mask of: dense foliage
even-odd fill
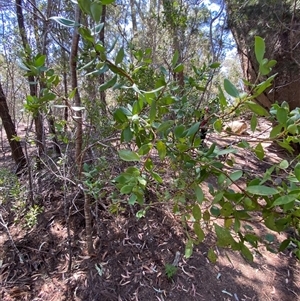
[[[186,61],[180,38],[185,36],[190,22],[194,24],[206,16],[207,10],[197,19],[194,14],[187,15],[177,1],[163,1],[164,17],[161,25],[166,27],[172,42],[168,45],[160,45],[169,55],[159,59],[150,47],[142,47],[133,40],[125,46],[119,40],[103,42],[101,36],[102,30],[112,24],[102,22],[104,5],[113,12],[113,0],[72,0],[72,5],[77,7],[76,17],[51,16],[50,20],[55,21],[62,35],[72,33],[72,47],[70,64],[72,81],[72,91],[62,91],[58,66],[48,67],[47,57],[54,57],[30,48],[25,49],[20,64],[24,77],[34,77],[38,93],[27,95],[24,107],[30,116],[37,119],[40,113],[54,122],[50,138],[57,137],[55,144],[61,144],[59,158],[56,164],[57,174],[64,173],[68,165],[68,147],[75,147],[76,171],[70,168],[69,182],[80,186],[85,197],[86,234],[90,253],[92,249],[90,227],[91,223],[90,202],[100,197],[102,187],[107,181],[117,189],[111,196],[110,211],[116,213],[125,201],[136,211],[137,218],[147,218],[147,208],[167,203],[180,218],[187,237],[185,254],[187,258],[191,256],[194,245],[201,243],[212,230],[216,236],[216,246],[238,250],[248,260],[253,260],[252,248],[257,249],[262,243],[271,251],[282,251],[289,247],[300,258],[299,222],[300,214],[299,195],[300,169],[299,156],[276,163],[260,175],[236,166],[235,157],[241,149],[246,150],[262,161],[266,155],[262,143],[266,141],[275,142],[292,153],[294,144],[300,143],[300,108],[290,110],[288,102],[274,103],[269,111],[257,104],[256,98],[272,85],[277,74],[269,75],[277,61],[265,57],[265,42],[261,37],[255,36],[253,53],[259,67],[255,84],[244,81],[250,92],[241,91],[227,78],[219,86],[213,79],[221,73],[219,60],[223,54],[212,44],[214,55]],[[205,145],[207,133],[218,135],[224,130],[228,121],[246,114],[251,114],[251,132],[257,131],[258,118],[264,117],[274,125],[270,136],[263,140],[249,141],[244,136],[236,143],[221,150],[215,142]],[[119,144],[114,146],[120,159],[117,163],[123,168],[117,177],[111,179],[108,170],[110,154],[104,151],[111,136]],[[272,231],[281,232],[291,229],[297,233],[276,245]],[[255,225],[263,223],[270,232],[263,236],[255,232]],[[215,245],[211,247],[207,255],[212,262],[216,261]],[[61,109],[67,109],[72,115],[72,122],[61,113]],[[83,51],[75,52],[77,35],[82,40],[77,46]],[[166,270],[167,277],[172,277],[174,270]],[[71,128],[71,134],[64,130],[67,125]],[[193,52],[196,47],[190,47],[186,53]],[[209,53],[204,47],[203,53]],[[210,188],[206,192],[204,186]]]

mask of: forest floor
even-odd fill
[[[137,219],[135,214],[139,208],[126,206],[116,215],[105,209],[112,202],[103,195],[93,226],[95,253],[91,256],[87,255],[85,239],[84,199],[76,187],[68,189],[68,195],[64,193],[61,180],[45,170],[37,174],[34,188],[38,187],[40,194],[36,201],[43,210],[37,215],[37,221],[32,228],[24,228],[25,216],[12,210],[12,201],[0,203],[0,300],[5,301],[19,300],[44,301],[114,301],[149,301],[185,301],[196,300],[219,301],[223,300],[244,301],[252,300],[267,301],[281,301],[300,300],[300,272],[299,263],[290,252],[275,254],[261,248],[258,252],[254,252],[254,263],[248,263],[239,253],[215,248],[219,258],[215,265],[207,260],[207,250],[216,243],[213,234],[208,234],[204,242],[196,246],[190,259],[185,259],[184,254],[186,237],[179,218],[173,214],[171,206],[166,203],[150,206],[145,218]],[[290,155],[272,145],[265,144],[264,148],[266,152],[266,158],[261,162],[245,150],[239,151],[236,163],[257,175],[264,173],[265,169]],[[235,138],[209,135],[207,144],[217,141],[220,146],[232,143]],[[1,149],[7,153],[0,158],[0,169],[12,167],[7,146],[4,142]],[[176,274],[170,279],[166,276],[165,269],[166,264],[172,264],[175,258],[179,260]],[[267,136],[269,127],[260,119],[260,128]],[[264,235],[270,232],[261,225],[254,230]],[[149,203],[158,203],[155,194],[148,195]],[[288,234],[282,233],[275,236],[281,240]],[[28,178],[24,177],[20,179],[26,187]],[[203,191],[207,192],[204,184]],[[66,208],[66,203],[71,205]]]

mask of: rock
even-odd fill
[[[243,121],[233,120],[235,121],[230,122],[225,124],[225,131],[227,132],[234,133],[238,135],[240,135],[245,134],[248,128],[247,123]]]

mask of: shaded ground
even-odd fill
[[[15,216],[10,203],[2,204],[0,208],[1,215],[8,227],[12,240],[10,240],[4,225],[0,225],[0,300],[6,301],[17,300],[47,301],[72,300],[90,301],[168,300],[207,300],[211,301],[228,300],[270,300],[279,301],[300,300],[300,273],[299,264],[290,253],[273,254],[262,248],[260,254],[256,253],[254,263],[248,264],[239,254],[229,251],[215,249],[219,254],[219,260],[217,264],[210,263],[207,258],[207,251],[214,243],[214,237],[210,234],[201,245],[195,247],[192,257],[187,260],[183,256],[186,237],[179,219],[166,204],[159,204],[151,207],[147,213],[147,218],[136,219],[135,213],[141,208],[137,206],[123,208],[118,215],[103,209],[112,201],[104,195],[93,213],[94,217],[94,238],[95,254],[88,256],[86,252],[84,228],[83,199],[77,187],[69,188],[67,196],[61,188],[62,183],[47,171],[40,174],[37,183],[42,191],[36,202],[45,210],[38,215],[37,224],[27,231],[22,227],[22,223],[16,224],[14,220]],[[265,145],[265,149],[269,148],[268,158],[264,161],[258,161],[247,153],[240,153],[235,165],[250,169],[255,173],[261,172],[267,167],[285,157],[285,153],[272,146]],[[179,253],[178,267],[174,276],[169,280],[165,273],[165,266],[172,263]],[[217,138],[220,146],[228,144],[227,137]],[[9,163],[6,156],[5,163],[2,156],[0,167]],[[150,194],[149,201],[156,202],[155,195]],[[255,230],[262,232],[266,230],[262,227]],[[215,142],[216,137],[212,136],[208,139]]]

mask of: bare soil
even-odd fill
[[[40,190],[40,195],[36,202],[43,208],[43,212],[39,214],[36,225],[30,229],[24,229],[23,224],[14,222],[15,215],[10,208],[12,204],[8,202],[0,205],[0,213],[4,220],[0,224],[0,300],[5,301],[19,300],[46,301],[111,301],[178,300],[182,301],[199,300],[218,301],[222,300],[245,301],[251,300],[268,301],[281,301],[300,300],[300,274],[299,263],[290,252],[275,254],[261,248],[259,253],[253,251],[255,261],[251,264],[236,252],[214,248],[219,256],[218,262],[212,265],[207,258],[207,251],[214,243],[214,236],[210,233],[202,244],[195,246],[193,254],[189,259],[184,259],[184,249],[186,237],[179,218],[172,213],[172,208],[166,204],[151,206],[145,218],[137,219],[135,214],[140,208],[136,206],[130,207],[125,205],[116,215],[105,209],[112,201],[106,198],[109,191],[98,201],[94,214],[93,234],[95,251],[91,257],[87,254],[85,240],[85,224],[83,208],[84,200],[77,187],[70,188],[66,196],[61,188],[62,182],[56,180],[55,176],[44,170],[39,176],[36,182]],[[273,145],[264,145],[267,156],[264,161],[259,161],[252,154],[239,152],[236,164],[257,174],[263,173],[265,169],[289,155]],[[168,280],[165,271],[165,265],[173,263],[177,253],[179,257],[178,267],[174,276]],[[232,143],[234,138],[211,136],[207,143],[217,141],[220,147]],[[6,144],[1,150],[6,154],[0,158],[0,168],[12,166]],[[263,234],[269,232],[261,225],[254,230]],[[155,194],[150,193],[148,202],[157,202]],[[268,129],[264,122],[260,121],[261,130]],[[283,239],[287,234],[277,234],[277,239]],[[25,184],[26,176],[20,180]],[[8,237],[7,225],[11,238]]]

